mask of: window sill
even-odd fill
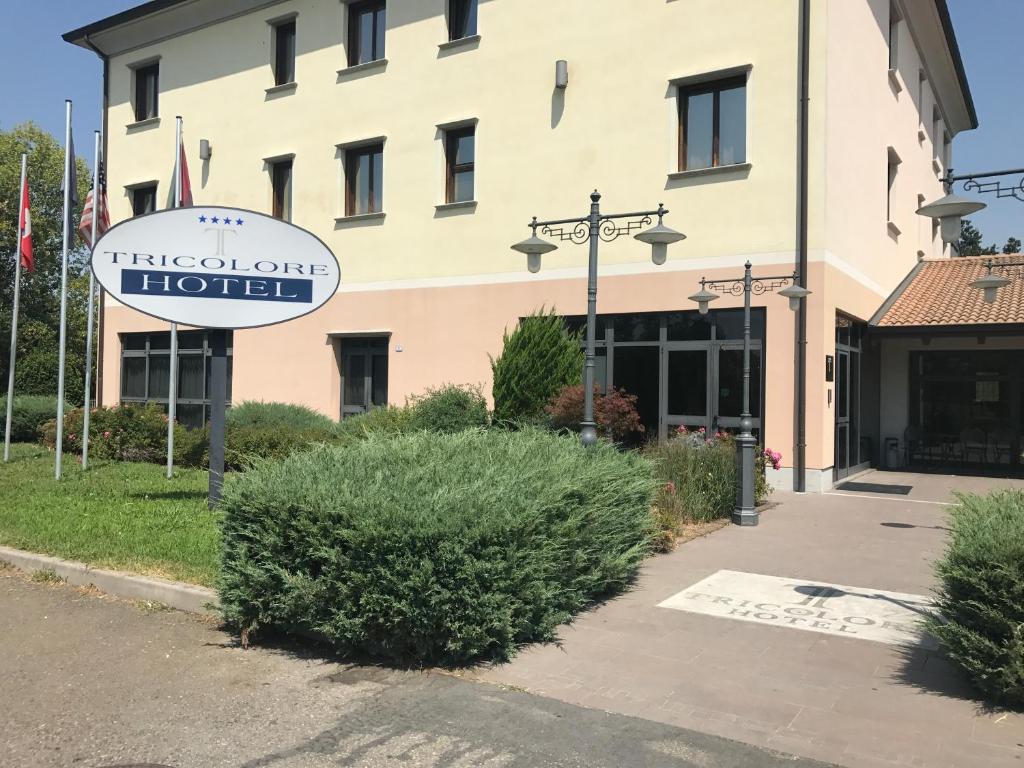
[[[352,79],[385,71],[388,63],[388,58],[383,58],[351,66],[337,71],[338,81]]]
[[[437,213],[465,211],[470,212],[475,210],[478,204],[476,200],[464,201],[435,205],[435,209]]]
[[[282,84],[266,88],[265,91],[267,97],[275,97],[294,93],[297,89],[297,84],[296,80],[291,82]]]
[[[923,145],[927,139],[927,132],[921,127],[918,131],[918,139],[920,144]]]
[[[941,162],[935,157],[932,162],[934,172],[941,177],[943,174],[943,170]]]
[[[901,77],[896,69],[888,69],[888,77],[890,85],[895,95],[898,95],[904,89],[903,86]]]
[[[673,172],[668,174],[668,178],[673,181],[708,176],[736,174],[745,173],[749,172],[752,166],[750,162],[734,164],[688,170]]]
[[[887,221],[887,230],[890,237],[894,240],[898,240],[901,233],[900,228],[892,221]]]
[[[363,223],[367,223],[385,220],[386,212],[372,212],[374,213],[356,214],[343,216],[335,218],[335,225],[350,225],[354,226]]]
[[[478,34],[444,42],[438,45],[439,53],[445,53],[478,48],[482,37]]]
[[[143,131],[152,128],[158,127],[160,123],[160,117],[158,116],[135,122],[127,125],[126,129],[129,134]]]

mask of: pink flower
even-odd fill
[[[674,495],[676,492],[676,487],[674,483],[670,481],[665,484],[665,490],[670,494]]]
[[[680,425],[677,429],[677,434],[684,435],[688,433],[688,428],[684,425]]]
[[[704,434],[706,433],[706,429],[704,427],[700,427],[698,431],[699,434]]]
[[[103,433],[103,437],[105,438],[109,438],[111,434],[110,431],[104,431]]]

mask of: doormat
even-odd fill
[[[725,570],[721,570],[659,603],[659,607],[760,624],[896,645],[918,645],[928,648],[936,648],[935,639],[921,630],[920,621],[932,613],[933,607],[930,597],[869,588]]]
[[[851,481],[839,484],[835,489],[847,491],[904,495],[908,495],[914,486]]]

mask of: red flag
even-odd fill
[[[179,207],[191,207],[193,204],[193,200],[184,145],[183,142],[180,151],[180,188],[178,191],[178,203]]]
[[[21,192],[21,201],[19,213],[19,246],[20,264],[28,272],[34,271],[34,259],[31,235],[31,221],[29,197],[28,182],[27,177]]]
[[[84,242],[91,248],[93,244],[91,240],[92,234],[92,221],[94,213],[94,191],[90,190],[86,199],[78,231]],[[96,226],[97,238],[101,237],[110,227],[110,221],[105,188],[101,185],[99,199],[99,216]]]

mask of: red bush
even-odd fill
[[[634,433],[645,431],[636,408],[636,397],[621,390],[612,388],[607,394],[602,394],[595,386],[594,401],[594,419],[600,435],[617,442],[622,440]],[[554,427],[578,430],[583,417],[584,403],[584,388],[581,384],[563,388],[552,400],[546,408]]]

